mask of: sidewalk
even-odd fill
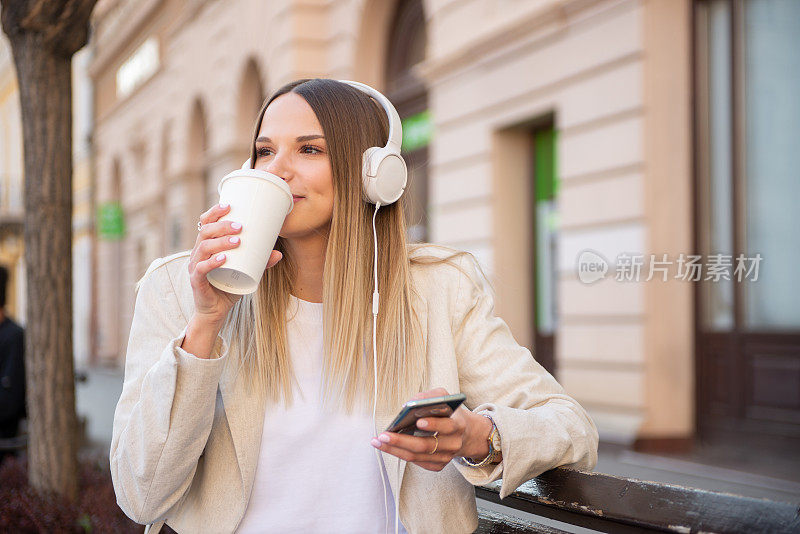
[[[113,417],[117,402],[121,394],[124,374],[121,370],[117,370],[93,367],[76,370],[84,373],[87,378],[85,382],[76,382],[76,410],[79,417],[86,417],[87,421],[86,433],[91,449],[103,450],[108,453],[112,436]]]
[[[749,497],[761,498],[792,503],[800,503],[800,452],[793,457],[784,456],[763,458],[758,451],[745,451],[732,447],[698,447],[695,453],[680,455],[659,455],[639,453],[617,445],[601,443],[598,463],[595,471],[629,478],[694,487],[707,490],[732,493]]]

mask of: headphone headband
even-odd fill
[[[389,119],[389,133],[386,147],[399,154],[401,152],[402,138],[402,132],[401,121],[398,113],[392,104],[383,94],[364,83],[346,80],[337,80],[343,83],[352,86],[371,96],[382,105]]]

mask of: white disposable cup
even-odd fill
[[[246,168],[234,171],[223,177],[218,187],[221,203],[230,204],[230,211],[219,220],[237,222],[242,225],[242,231],[238,234],[241,239],[239,247],[224,251],[227,256],[223,265],[209,272],[207,278],[211,285],[225,292],[241,295],[254,293],[262,277],[281,228],[286,217],[293,207],[293,197],[289,187],[279,176],[259,170]]]

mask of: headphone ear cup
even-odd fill
[[[372,147],[364,151],[362,176],[366,201],[373,204],[380,202],[383,207],[398,200],[403,193],[407,183],[407,168],[404,159],[398,154],[390,149],[378,147]]]
[[[376,168],[374,164],[377,160],[376,155],[381,149],[380,147],[370,147],[364,151],[362,159],[362,175],[366,182],[368,177],[374,177],[376,173]]]

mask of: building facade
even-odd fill
[[[799,397],[798,305],[781,300],[786,320],[766,355],[751,351],[734,378],[722,363],[709,368],[703,318],[722,284],[691,283],[673,271],[683,254],[756,251],[749,247],[704,248],[708,219],[720,209],[698,184],[709,183],[699,162],[710,152],[698,127],[707,115],[697,102],[718,100],[702,83],[701,65],[713,70],[720,62],[699,61],[704,42],[722,39],[708,21],[708,13],[727,12],[753,34],[745,22],[794,13],[792,5],[776,1],[605,0],[231,0],[102,0],[95,11],[91,73],[95,89],[93,148],[94,199],[98,215],[93,343],[98,361],[122,364],[134,302],[133,286],[154,258],[194,246],[196,218],[216,201],[218,179],[245,161],[256,114],[265,97],[286,82],[306,76],[357,80],[373,85],[392,99],[404,121],[404,150],[411,170],[409,218],[410,237],[472,251],[493,280],[499,314],[516,335],[594,417],[603,439],[650,449],[684,449],[719,426],[734,429],[753,422],[783,439],[800,438]],[[776,43],[759,34],[757,54],[764,55],[794,42],[792,22],[785,23]],[[724,421],[704,399],[710,390],[739,405]],[[798,191],[781,166],[779,182],[765,185],[766,196]],[[754,385],[746,408],[727,386],[733,383]],[[738,333],[729,327],[713,340],[736,345]],[[773,264],[792,259],[773,248]],[[751,218],[758,229],[778,222]],[[628,263],[646,275],[633,280]],[[727,178],[742,181],[746,174],[738,171]],[[596,266],[601,277],[586,280]],[[781,394],[768,396],[777,383]]]
[[[23,193],[22,126],[21,127],[19,93],[10,45],[4,34],[0,34],[0,263],[8,269],[9,273],[6,308],[7,313],[22,324],[25,320],[25,295],[24,250],[22,237]]]

